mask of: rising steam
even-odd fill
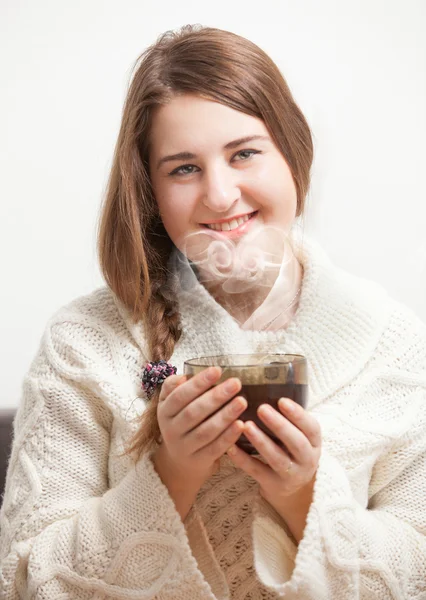
[[[251,231],[235,240],[226,238],[209,229],[201,230],[186,235],[179,245],[179,249],[172,253],[171,265],[179,280],[181,286],[186,290],[195,289],[198,279],[208,288],[214,288],[221,298],[226,298],[225,303],[241,309],[242,315],[248,303],[248,298],[252,301],[256,296],[263,299],[248,318],[240,322],[241,328],[257,330],[268,329],[273,330],[284,327],[288,321],[288,312],[286,308],[297,293],[301,282],[301,267],[294,255],[290,236],[280,228],[272,225],[261,224]]]

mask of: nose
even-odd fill
[[[240,199],[240,190],[237,184],[236,173],[232,173],[225,165],[221,167],[217,167],[209,172],[205,171],[205,184],[202,193],[202,203],[214,213],[227,213],[234,203]]]

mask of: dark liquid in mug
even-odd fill
[[[266,426],[257,415],[257,410],[260,405],[265,403],[269,404],[281,414],[283,414],[278,407],[278,400],[281,398],[289,398],[305,408],[307,403],[308,385],[291,383],[281,384],[266,383],[257,385],[242,385],[242,390],[236,395],[245,397],[248,404],[247,409],[240,415],[239,420],[245,421],[251,420],[275,442],[282,448],[285,449],[284,445]],[[258,451],[251,445],[253,444],[242,434],[235,444],[249,454],[258,454]]]

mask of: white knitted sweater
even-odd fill
[[[426,326],[409,309],[389,298],[381,287],[335,267],[318,244],[305,236],[304,244],[297,240],[294,248],[305,270],[298,312],[284,332],[253,332],[241,330],[236,321],[200,286],[197,297],[181,294],[180,307],[184,332],[171,359],[181,373],[184,359],[199,355],[256,351],[302,353],[308,357],[310,381],[309,408],[322,425],[323,448],[304,536],[297,548],[279,516],[259,495],[257,484],[223,456],[220,470],[206,482],[184,524],[147,454],[135,466],[129,457],[121,456],[124,441],[136,429],[133,420],[146,406],[140,383],[142,367],[147,358],[142,327],[131,323],[127,312],[106,287],[79,298],[57,311],[47,325],[40,347],[24,380],[22,398],[14,427],[14,440],[1,516],[0,588],[4,598],[48,600],[159,600],[270,599],[282,597],[293,600],[426,599]]]

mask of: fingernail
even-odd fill
[[[218,372],[217,368],[215,367],[211,367],[213,368],[209,368],[206,373],[206,377],[209,381],[213,381],[217,378]]]
[[[226,392],[231,392],[237,389],[238,385],[237,387],[238,382],[236,379],[232,378],[228,380],[227,380],[224,386]]]
[[[246,429],[250,434],[255,435],[256,433],[256,429],[254,423],[250,421],[247,421],[245,425]]]
[[[235,456],[237,452],[235,445],[233,445],[227,450],[227,454],[231,456]]]
[[[282,408],[286,410],[287,412],[291,412],[293,409],[293,401],[287,398],[281,398],[278,403],[279,403],[280,408]]]

